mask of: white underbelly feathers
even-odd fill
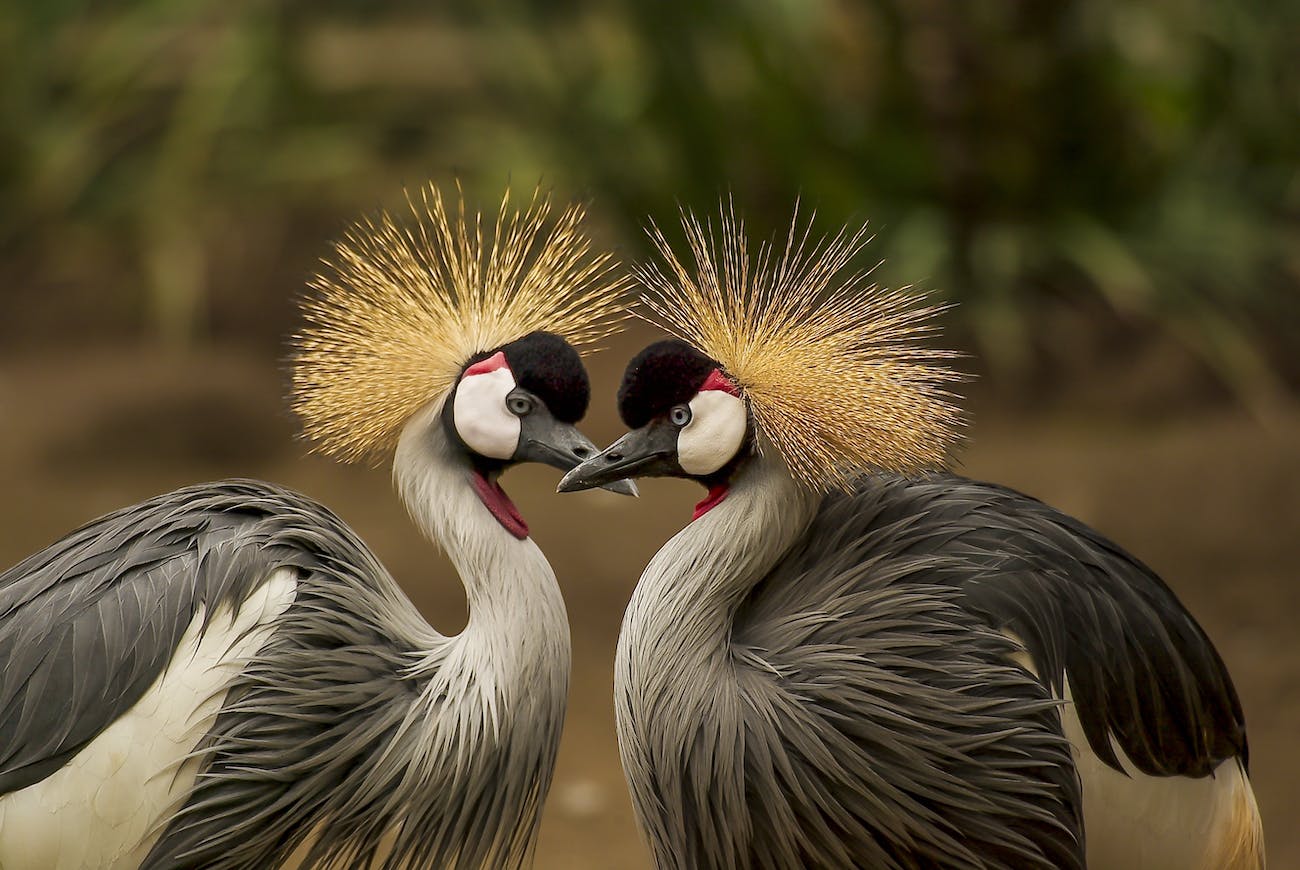
[[[171,663],[135,705],[103,731],[64,766],[40,782],[0,797],[0,870],[76,870],[94,868],[134,868],[144,859],[171,813],[181,805],[194,780],[197,764],[185,761],[215,719],[225,699],[227,685],[272,634],[275,620],[290,606],[297,590],[293,571],[285,568],[274,573],[243,602],[233,620],[229,607],[217,612],[202,638],[198,637],[204,614],[200,611],[181,639]]]

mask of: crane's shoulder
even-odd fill
[[[215,614],[239,608],[281,567],[310,572],[330,558],[351,565],[377,564],[358,538],[327,509],[289,490],[259,481],[232,480],[179,489],[113,512],[90,522],[0,574],[0,713],[0,795],[26,787],[60,767],[142,697],[164,671],[190,626],[200,617],[203,632]]]
[[[747,602],[745,631],[759,643],[794,613],[841,613],[837,631],[853,633],[886,615],[854,604],[868,590],[885,587],[955,590],[957,604],[995,630],[1012,633],[1024,643],[1040,677],[1057,698],[1067,677],[1089,744],[1101,759],[1118,770],[1117,744],[1136,768],[1150,775],[1206,776],[1228,757],[1248,758],[1243,714],[1227,670],[1211,641],[1171,590],[1151,569],[1088,526],[1034,499],[1004,487],[971,481],[948,473],[920,477],[875,476],[864,480],[851,493],[828,496],[808,531]]]
[[[84,603],[93,594],[109,591],[121,581],[179,557],[193,556],[211,548],[244,548],[250,558],[261,548],[283,556],[285,547],[297,547],[309,552],[369,552],[356,534],[331,511],[314,500],[283,487],[258,480],[234,479],[180,488],[119,509],[92,520],[0,573],[0,627],[24,607],[59,586],[77,585],[77,599]]]
[[[842,574],[859,579],[812,606],[774,618],[746,619],[736,633],[733,648],[742,701],[746,782],[751,783],[754,853],[784,855],[783,866],[827,866],[1082,867],[1082,796],[1055,703],[1041,684],[1011,662],[1012,643],[959,605],[960,593],[948,587],[866,582],[860,575],[882,566],[842,566]],[[815,836],[825,826],[847,834],[834,840]]]

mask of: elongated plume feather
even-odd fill
[[[293,406],[316,450],[347,460],[374,459],[394,444],[407,418],[449,388],[464,365],[475,353],[489,351],[538,330],[554,332],[580,348],[609,334],[621,318],[626,281],[607,254],[594,254],[581,226],[586,210],[572,204],[552,219],[551,200],[538,189],[524,210],[514,208],[506,191],[489,238],[485,238],[481,213],[468,216],[460,188],[453,218],[439,190],[430,183],[415,199],[408,193],[409,220],[401,224],[386,212],[357,223],[335,246],[335,256],[312,282],[303,304],[306,325],[294,339]]]
[[[757,426],[782,455],[794,476],[816,490],[846,485],[854,476],[872,470],[910,471],[942,466],[963,425],[948,385],[963,378],[943,364],[958,354],[928,348],[918,342],[936,330],[933,321],[943,306],[921,304],[925,294],[882,288],[869,280],[870,271],[849,271],[850,263],[870,240],[866,226],[811,240],[811,221],[801,228],[797,208],[782,249],[765,241],[751,259],[743,222],[731,204],[723,204],[718,228],[683,209],[682,222],[694,260],[693,269],[677,257],[661,230],[652,224],[649,234],[663,260],[635,268],[652,321],[720,362],[747,398]]]

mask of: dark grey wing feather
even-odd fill
[[[405,727],[414,700],[428,679],[408,677],[414,649],[410,638],[398,636],[403,617],[418,618],[418,614],[368,548],[340,519],[316,503],[283,494],[274,500],[275,518],[258,526],[267,534],[261,547],[285,554],[277,564],[291,564],[298,572],[296,601],[279,619],[275,633],[232,683],[223,708],[197,754],[203,760],[197,781],[142,865],[142,870],[230,870],[278,866],[310,836],[316,837],[303,866],[324,867],[369,866],[385,842],[393,850],[383,866],[478,866],[492,863],[474,849],[491,850],[501,837],[462,838],[452,843],[438,842],[433,833],[447,828],[442,801],[410,801],[409,778],[424,775],[409,770],[407,762],[420,754],[410,746],[419,730]]]
[[[945,475],[919,481],[889,480],[891,513],[919,512],[948,530],[948,540],[933,553],[960,567],[946,576],[964,591],[968,607],[994,625],[1020,635],[1044,677],[1058,694],[1067,676],[1082,725],[1093,752],[1119,770],[1109,734],[1139,770],[1150,775],[1207,776],[1226,758],[1239,757],[1246,765],[1249,752],[1242,709],[1226,667],[1208,637],[1166,584],[1144,564],[1087,526],[1038,501],[1007,488]],[[881,498],[869,492],[856,498]]]
[[[30,785],[55,771],[135,703],[162,672],[202,603],[210,614],[223,603],[237,603],[265,579],[281,554],[266,551],[240,530],[260,513],[255,504],[279,492],[256,482],[231,481],[179,490],[103,516],[0,574],[0,721],[0,795]]]
[[[745,751],[753,841],[745,852],[756,865],[902,868],[1083,867],[1081,793],[1055,703],[1040,682],[1012,662],[1013,643],[963,606],[962,592],[939,576],[947,566],[930,551],[944,547],[948,531],[918,515],[888,514],[882,499],[829,498],[805,535],[744,602],[735,620],[734,647],[763,664],[748,671]]]
[[[428,674],[411,674],[413,662],[430,665],[439,640],[359,537],[328,509],[289,490],[254,481],[230,481],[182,489],[101,518],[0,576],[0,753],[0,793],[38,780],[66,761],[138,699],[166,665],[194,615],[241,602],[273,571],[286,567],[296,571],[296,595],[259,651],[231,681],[217,720],[195,750],[197,781],[161,827],[142,868],[243,870],[279,865],[313,835],[306,865],[327,868],[370,865],[382,848],[392,847],[382,866],[525,866],[550,765],[522,797],[493,787],[519,776],[511,740],[483,747],[484,779],[459,777],[454,766],[411,764],[427,754],[422,729],[409,727],[414,698],[421,697],[427,717],[441,697],[424,695]],[[410,801],[414,782],[440,791],[443,799]],[[421,779],[437,774],[440,784],[430,786]]]
[[[306,866],[368,866],[390,823],[404,808],[385,802],[403,793],[393,778],[387,779],[385,793],[368,793],[362,788],[384,748],[392,745],[410,701],[411,686],[394,677],[405,663],[393,652],[390,659],[373,653],[394,648],[381,637],[361,640],[367,655],[351,655],[347,646],[311,645],[311,638],[291,629],[263,650],[273,664],[253,663],[215,724],[203,752],[206,762],[191,796],[147,858],[143,868],[252,868],[279,864],[311,831],[314,822],[328,819],[328,831],[321,831]],[[411,834],[412,841],[427,840],[431,825]]]

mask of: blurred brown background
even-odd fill
[[[1235,677],[1251,724],[1252,768],[1273,866],[1300,866],[1300,656],[1297,557],[1300,553],[1300,166],[1300,69],[1289,59],[1300,32],[1300,4],[1097,0],[1081,5],[988,0],[557,2],[115,2],[4,0],[0,5],[0,493],[0,564],[8,565],[97,514],[181,484],[239,474],[283,482],[322,500],[355,524],[441,631],[459,630],[465,605],[453,573],[421,542],[389,490],[386,471],[342,466],[305,455],[283,401],[284,336],[295,327],[293,300],[334,237],[360,213],[401,204],[403,187],[459,179],[490,210],[507,180],[591,200],[594,234],[628,261],[645,256],[644,220],[672,225],[679,202],[707,211],[729,190],[759,236],[782,228],[798,196],[824,229],[870,218],[878,236],[863,258],[884,284],[918,284],[959,305],[945,318],[946,343],[970,351],[972,429],[963,470],[1024,489],[1091,522],[1159,570],[1213,636]],[[610,703],[611,661],[623,605],[649,554],[687,520],[698,493],[684,482],[646,482],[639,503],[600,493],[555,497],[553,471],[523,468],[505,481],[555,565],[570,606],[576,660],[569,723],[537,855],[540,868],[644,867],[617,760]],[[638,326],[592,360],[595,397],[586,430],[602,444],[621,432],[611,401],[623,363],[655,333]]]

